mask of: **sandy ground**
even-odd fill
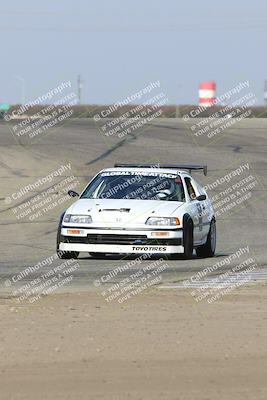
[[[181,290],[149,290],[122,304],[107,303],[99,292],[68,294],[49,296],[31,305],[18,304],[9,299],[0,299],[1,332],[0,337],[0,400],[19,399],[37,400],[42,399],[136,399],[223,400],[266,399],[267,393],[266,369],[267,365],[267,315],[267,285],[258,285],[239,289],[214,304],[196,303],[188,292]]]
[[[267,400],[266,357],[267,285],[259,284],[239,289],[214,304],[196,303],[189,292],[179,289],[150,289],[122,304],[106,302],[94,286],[94,281],[114,268],[125,264],[125,260],[112,257],[102,260],[82,257],[78,260],[80,267],[74,274],[74,280],[64,288],[64,293],[52,295],[33,304],[18,304],[6,298],[14,288],[5,286],[8,279],[54,254],[59,215],[73,202],[71,198],[33,220],[17,218],[12,209],[21,201],[25,202],[46,190],[47,185],[31,191],[16,202],[6,203],[5,198],[70,162],[73,170],[65,173],[64,178],[72,174],[79,178],[79,186],[75,189],[80,192],[90,178],[101,169],[112,166],[116,162],[152,162],[192,164],[208,164],[208,177],[199,176],[203,184],[209,184],[247,162],[258,183],[250,200],[241,207],[234,208],[217,218],[218,240],[216,259],[168,260],[168,268],[162,272],[162,284],[176,284],[242,248],[249,245],[250,256],[256,259],[259,268],[267,266],[266,237],[267,208],[266,119],[247,119],[233,125],[219,137],[207,142],[203,136],[194,141],[190,127],[194,120],[186,124],[180,119],[156,120],[142,131],[134,133],[121,143],[115,136],[104,138],[93,120],[87,119],[72,120],[29,143],[15,139],[10,126],[0,122],[0,223],[4,234],[0,235],[0,400],[55,400],[59,399],[126,400]],[[136,265],[125,272],[124,277],[136,272],[141,266]],[[27,283],[38,276],[37,272],[19,283]],[[40,272],[46,272],[52,267],[48,265]]]

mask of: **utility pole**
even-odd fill
[[[79,73],[77,80],[78,97],[79,104],[81,104],[81,99],[82,87],[83,81],[81,76]]]
[[[264,97],[265,103],[267,106],[267,80],[265,80],[264,87]]]

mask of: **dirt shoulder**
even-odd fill
[[[29,400],[48,399],[146,399],[213,400],[266,399],[267,387],[266,373],[267,365],[267,286],[257,286],[243,288],[213,304],[196,303],[187,291],[161,290],[146,292],[121,305],[106,302],[98,292],[65,294],[46,297],[32,305],[17,305],[11,300],[0,299],[1,330],[0,335],[0,377],[1,399],[25,399]]]

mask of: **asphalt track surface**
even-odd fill
[[[209,139],[202,137],[196,138],[190,128],[196,121],[185,122],[181,119],[159,119],[145,126],[143,130],[134,132],[120,140],[115,134],[107,138],[100,131],[93,120],[89,119],[67,120],[63,125],[57,126],[41,136],[28,141],[17,137],[12,129],[15,123],[0,122],[0,145],[1,149],[0,174],[1,233],[0,238],[1,255],[0,262],[0,292],[4,297],[14,293],[14,289],[49,271],[53,266],[62,264],[62,260],[56,260],[51,264],[43,266],[19,281],[17,286],[13,284],[12,278],[30,266],[36,265],[54,254],[58,221],[61,212],[72,203],[72,198],[46,212],[42,216],[31,221],[27,218],[18,219],[12,209],[45,190],[50,185],[45,185],[30,191],[20,199],[8,204],[5,199],[18,192],[27,185],[34,182],[66,164],[71,163],[71,173],[78,177],[79,185],[75,188],[79,192],[87,183],[89,178],[101,169],[113,166],[115,162],[192,163],[208,165],[208,177],[203,177],[200,173],[195,174],[203,184],[210,183],[249,162],[250,171],[258,183],[253,188],[249,199],[227,211],[217,218],[217,227],[218,237],[216,257],[207,259],[177,260],[167,260],[159,284],[163,287],[178,287],[182,281],[236,252],[241,248],[249,247],[249,253],[244,257],[253,257],[257,263],[257,269],[262,269],[267,265],[266,234],[267,213],[266,209],[267,183],[266,135],[267,123],[266,119],[250,119],[236,122],[221,134]],[[140,264],[134,262],[135,257],[111,256],[101,260],[83,255],[77,261],[79,266],[73,273],[73,279],[67,284],[60,287],[58,291],[85,291],[99,289],[99,281],[111,271],[130,262],[130,267],[108,281],[109,285],[136,272],[157,258],[144,261]],[[240,260],[233,260],[215,273],[221,273],[237,264]],[[212,196],[222,188],[227,189],[229,183],[209,192]],[[70,174],[66,172],[51,183],[54,183]]]

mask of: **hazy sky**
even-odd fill
[[[0,100],[12,103],[22,101],[24,81],[26,100],[31,100],[64,81],[71,80],[76,89],[77,74],[81,74],[84,80],[82,99],[84,103],[108,103],[115,102],[137,91],[151,81],[160,80],[162,88],[171,103],[198,103],[198,85],[202,80],[216,80],[219,94],[234,86],[240,81],[249,80],[253,91],[257,96],[259,103],[263,103],[263,87],[267,74],[266,56],[267,4],[266,0],[226,0],[222,1],[206,0],[74,0],[10,0],[1,3],[0,22],[0,29],[2,37],[1,50],[1,81]]]

